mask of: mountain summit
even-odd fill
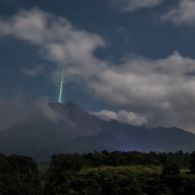
[[[52,102],[48,103],[49,106],[58,113],[62,114],[60,115],[71,117],[69,118],[77,117],[79,115],[86,114],[88,113],[83,110],[83,109],[73,102],[71,101],[69,101],[65,103],[64,104],[56,102]]]
[[[75,124],[79,123],[81,125],[80,123],[83,123],[85,120],[87,123],[91,120],[96,120],[98,119],[94,116],[90,114],[84,110],[78,105],[71,101],[69,101],[63,104],[55,102],[48,103],[49,107],[57,113],[60,114],[63,119],[68,119],[75,123]]]
[[[40,114],[28,121],[17,123],[0,133],[0,152],[5,153],[15,153],[33,156],[31,157],[42,159],[47,158],[54,153],[69,152],[88,152],[96,150],[118,150],[157,151],[176,151],[178,150],[191,151],[195,149],[195,135],[179,128],[156,128],[152,129],[125,124],[114,121],[104,121],[89,113],[73,102],[70,101],[63,104],[52,102],[48,103],[48,108],[53,112],[59,116],[58,120],[51,120],[45,117]]]

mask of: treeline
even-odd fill
[[[171,194],[176,195],[195,195],[195,174],[193,176],[195,164],[195,151],[191,154],[180,151],[175,153],[160,153],[152,152],[148,153],[132,152],[111,152],[104,151],[100,152],[97,152],[80,155],[81,154],[62,154],[53,156],[51,162],[50,167],[45,175],[45,183],[44,194],[73,194],[77,195],[81,194],[94,195],[123,195],[127,194],[140,195],[167,195]]]
[[[181,151],[179,151],[175,153],[160,153],[152,152],[148,153],[134,152],[121,152],[119,151],[109,152],[105,150],[104,151],[85,154],[65,154],[53,155],[52,157],[51,166],[55,166],[56,163],[58,167],[59,166],[59,162],[67,164],[67,166],[83,166],[81,167],[88,166],[93,167],[105,165],[110,166],[120,166],[141,165],[147,165],[160,166],[164,164],[168,161],[171,161],[176,163],[179,168],[187,168],[190,166],[190,162],[191,156],[189,153],[184,153]]]
[[[46,171],[42,172],[38,171],[41,167],[42,163],[35,163],[31,158],[27,157],[14,155],[10,156],[0,155],[0,195],[13,195],[17,194],[26,195],[37,195],[41,194],[48,195],[59,195],[63,194],[70,195],[124,195],[128,194],[139,195],[164,195],[168,194],[179,195],[195,195],[195,152],[191,153],[184,153],[181,151],[174,153],[160,153],[152,152],[148,153],[134,152],[113,152],[103,151],[101,152],[97,152],[85,154],[65,154],[53,155]]]

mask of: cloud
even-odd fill
[[[143,8],[149,8],[154,7],[160,4],[161,2],[162,4],[162,0],[111,0],[112,3],[116,6],[118,6],[121,11],[125,12],[129,12],[137,10]]]
[[[33,66],[35,67],[31,67],[29,68],[25,67],[21,69],[21,73],[27,76],[34,77],[39,76],[43,74],[44,74],[44,67],[42,66]]]
[[[50,107],[48,103],[50,102],[48,97],[42,97],[35,100],[34,99],[33,105],[34,109],[33,107],[33,112],[31,113],[35,113],[37,112],[39,116],[41,115],[43,117],[53,122],[57,122],[58,120],[62,119],[62,115]]]
[[[174,23],[175,25],[179,25],[194,26],[195,24],[195,11],[194,13],[195,7],[195,1],[193,0],[180,0],[178,5],[174,8],[169,11],[163,15],[162,15],[161,19],[164,21],[168,21]]]
[[[132,112],[128,112],[125,110],[120,110],[119,112],[115,112],[107,110],[103,110],[99,112],[95,112],[91,113],[98,117],[104,120],[117,120],[117,121],[133,125],[138,126],[139,126],[143,125],[147,123],[147,121],[146,117],[136,113]]]
[[[28,117],[28,113],[27,109],[23,106],[22,107],[22,102],[20,98],[19,97],[15,97],[12,99],[4,98],[0,98],[0,131],[5,129],[12,125],[18,121],[24,120]]]
[[[54,82],[64,65],[66,76],[66,80],[73,79],[84,80],[91,79],[93,75],[100,74],[101,70],[105,66],[102,61],[95,57],[94,53],[97,48],[105,45],[104,40],[99,36],[93,33],[90,33],[76,28],[65,18],[58,17],[52,14],[48,13],[36,8],[27,11],[22,10],[11,17],[0,19],[0,37],[13,37],[22,41],[24,41],[35,46],[39,49],[40,55],[45,59],[52,62],[56,65],[57,69],[53,76]],[[27,112],[33,113],[28,109],[24,109],[24,112],[17,109],[21,108],[22,110],[25,107],[19,102],[15,102],[15,100],[9,100],[7,104],[4,102],[5,105],[10,104],[11,112],[17,119],[8,118],[8,122],[4,122],[7,124],[11,124],[23,118]],[[43,73],[43,68],[38,66],[30,69],[25,67],[22,69],[22,73],[31,76],[36,76]],[[40,112],[48,118],[54,119],[58,118],[45,104],[42,108],[39,103]],[[35,103],[31,103],[36,107]],[[1,110],[5,110],[8,108],[4,108]],[[4,116],[9,116],[9,112],[8,114]]]
[[[55,122],[61,119],[61,116],[56,112],[48,105],[49,99],[48,97],[41,97],[33,100],[29,100],[27,101],[25,97],[19,96],[12,96],[14,97],[6,98],[0,97],[0,131],[5,130],[16,123],[21,122],[26,122],[31,120],[37,115],[42,117],[48,120]]]
[[[160,59],[155,59],[145,58],[141,56],[123,58],[119,64],[113,64],[105,60],[98,58],[94,53],[97,48],[106,46],[106,42],[103,38],[96,34],[85,31],[77,28],[65,18],[58,17],[52,14],[47,13],[38,9],[34,9],[27,11],[23,10],[13,16],[0,21],[0,36],[11,36],[37,46],[42,57],[56,64],[57,70],[53,77],[54,79],[63,65],[65,68],[64,74],[65,81],[79,82],[87,91],[91,95],[108,103],[117,108],[119,107],[123,110],[127,110],[126,116],[130,113],[146,117],[148,125],[161,126],[177,126],[193,130],[195,125],[194,119],[195,99],[195,59],[189,57],[183,56],[177,52],[175,52],[164,58]]]
[[[109,67],[99,76],[99,82],[92,82],[88,85],[94,90],[98,97],[104,99],[111,104],[118,105],[127,109],[139,110],[142,113],[148,113],[150,117],[149,123],[157,125],[170,126],[174,125],[187,128],[193,128],[194,126],[192,119],[195,106],[195,80],[193,74],[195,70],[195,60],[190,58],[182,56],[176,52],[166,58],[162,59],[156,59],[154,60],[140,57],[127,59],[126,61],[121,64]]]
[[[66,18],[58,17],[54,15],[35,8],[31,10],[27,11],[23,10],[18,13],[12,17],[0,21],[0,36],[11,36],[30,43],[40,48],[40,52],[43,57],[44,58],[60,65],[60,66],[65,65],[66,72],[70,72],[73,76],[73,74],[78,76],[79,72],[85,71],[85,76],[88,77],[94,70],[98,74],[100,69],[96,66],[103,66],[102,62],[94,56],[94,52],[98,47],[106,45],[105,44],[104,40],[99,36],[93,33],[86,32],[86,31],[75,28]]]

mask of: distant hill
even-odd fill
[[[50,120],[39,114],[34,115],[31,120],[25,122],[21,122],[14,125],[2,132],[0,132],[0,152],[5,153],[15,153],[25,155],[29,155],[35,158],[47,158],[54,153],[67,152],[88,152],[96,150],[120,150],[125,151],[130,150],[145,151],[143,152],[152,151],[176,151],[181,150],[190,152],[195,150],[195,135],[186,131],[175,127],[167,128],[160,127],[151,129],[143,127],[139,127],[118,122],[113,120],[109,121],[105,121],[85,111],[77,105],[71,101],[64,104],[55,103],[55,102],[47,104],[50,109],[59,115],[59,120]]]

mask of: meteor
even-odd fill
[[[59,95],[58,102],[61,103],[62,103],[62,96],[63,92],[64,78],[64,66],[63,66],[61,78],[60,87]]]

